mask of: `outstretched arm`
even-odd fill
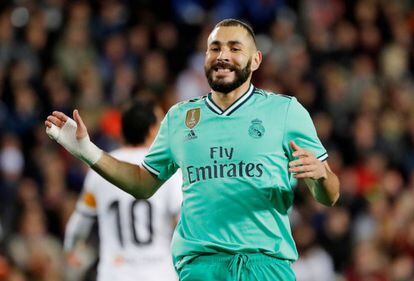
[[[143,167],[118,160],[101,150],[90,141],[87,129],[80,116],[78,111],[74,109],[73,116],[74,120],[70,118],[61,112],[55,111],[47,117],[45,123],[46,127],[46,131],[50,138],[54,139],[73,155],[87,163],[94,170],[107,180],[133,196],[137,198],[149,198],[164,182],[156,178]]]
[[[99,161],[90,167],[93,169],[108,181],[130,194],[139,199],[147,199],[152,196],[163,183],[163,181],[159,180],[144,168],[140,166],[117,160],[105,152],[103,154]]]
[[[310,190],[313,197],[322,204],[328,206],[333,206],[339,198],[339,188],[340,184],[337,176],[331,170],[327,161],[322,162],[318,159],[310,152],[298,146],[295,142],[291,141],[290,144],[293,150],[293,156],[300,158],[289,162],[289,172],[294,173],[295,178],[304,180]]]

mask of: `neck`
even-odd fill
[[[129,149],[148,149],[151,145],[154,139],[149,137],[144,141],[144,143],[134,145],[130,144],[124,144],[123,147]]]
[[[247,92],[250,86],[250,79],[248,79],[248,80],[241,85],[241,86],[226,94],[222,93],[212,90],[212,98],[215,103],[223,110],[227,109],[230,106],[240,97],[245,93]]]
[[[143,149],[147,148],[146,146],[141,144],[139,145],[125,144],[127,145],[123,145],[122,148],[125,149]]]
[[[145,141],[143,145],[142,146],[146,148],[150,148],[150,147],[155,139],[155,137],[149,136],[148,136]]]

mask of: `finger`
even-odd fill
[[[78,139],[85,137],[87,134],[87,130],[85,125],[77,109],[76,108],[73,112],[73,117],[77,125],[77,129],[76,134],[77,134],[77,138],[80,138]]]
[[[50,123],[50,127],[47,127],[46,130],[47,135],[52,139],[57,140],[59,136],[60,130],[57,126],[52,123]]]
[[[306,158],[300,158],[296,160],[290,161],[289,163],[289,167],[293,167],[297,166],[306,165],[312,164],[314,161],[315,160],[309,157],[304,157]]]
[[[73,116],[75,121],[76,121],[78,128],[85,129],[86,129],[86,127],[77,109],[76,108],[73,112]]]
[[[292,156],[297,157],[305,157],[310,155],[310,154],[307,150],[301,149],[299,150],[298,150],[292,153]]]
[[[297,173],[293,175],[294,177],[298,179],[311,178],[313,177],[313,172],[305,172],[301,173]]]
[[[294,173],[312,172],[314,172],[316,168],[316,166],[314,165],[303,165],[305,166],[301,166],[293,167],[289,168],[289,172]]]
[[[291,167],[300,166],[304,164],[303,160],[305,159],[303,158],[299,158],[301,159],[294,160],[290,162],[289,163],[289,167]]]
[[[293,150],[293,151],[297,151],[301,149],[302,148],[298,146],[294,141],[290,141],[289,143],[291,147]]]
[[[61,120],[62,122],[66,122],[68,118],[68,116],[63,113],[59,111],[53,111],[52,115],[57,118]]]
[[[45,122],[44,122],[46,127],[50,128],[52,124],[51,122],[46,120]]]
[[[53,124],[60,128],[64,125],[65,122],[64,122],[60,119],[54,116],[50,115],[47,117],[47,121],[48,121]]]

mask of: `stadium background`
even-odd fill
[[[414,2],[407,0],[358,0],[354,1],[324,0],[285,1],[279,0],[221,0],[121,1],[3,0],[0,4],[0,280],[63,280],[64,270],[62,240],[65,224],[74,207],[87,167],[73,158],[48,138],[44,131],[44,118],[53,110],[60,110],[68,114],[77,106],[85,119],[93,139],[100,147],[109,150],[119,146],[119,112],[133,96],[152,96],[167,110],[175,102],[208,93],[203,70],[205,41],[214,23],[223,18],[232,17],[247,19],[255,27],[259,48],[264,52],[264,60],[260,70],[253,77],[256,86],[297,97],[311,113],[321,139],[330,152],[330,164],[341,180],[341,198],[334,208],[325,208],[313,201],[304,185],[297,188],[295,206],[291,216],[293,230],[301,257],[295,265],[299,281],[325,280],[368,281],[414,281],[414,47]],[[84,259],[94,256],[93,252],[86,252]]]

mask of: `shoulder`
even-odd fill
[[[194,107],[195,106],[203,104],[207,96],[206,95],[204,96],[198,97],[183,101],[177,103],[170,108],[169,112],[173,112]]]
[[[191,109],[192,109],[205,106],[205,100],[207,96],[203,96],[199,97],[180,102],[174,105],[169,109],[167,114],[169,118],[173,118],[181,115]]]
[[[257,88],[255,87],[253,94],[257,96],[261,96],[265,98],[267,98],[274,101],[286,101],[295,100],[296,98],[292,96],[275,92],[268,91],[260,88]]]
[[[261,99],[266,101],[264,102],[272,107],[275,106],[284,106],[288,107],[291,103],[294,103],[298,101],[295,97],[288,95],[275,92],[273,92],[258,88],[255,88],[253,93],[256,98],[257,99]]]

